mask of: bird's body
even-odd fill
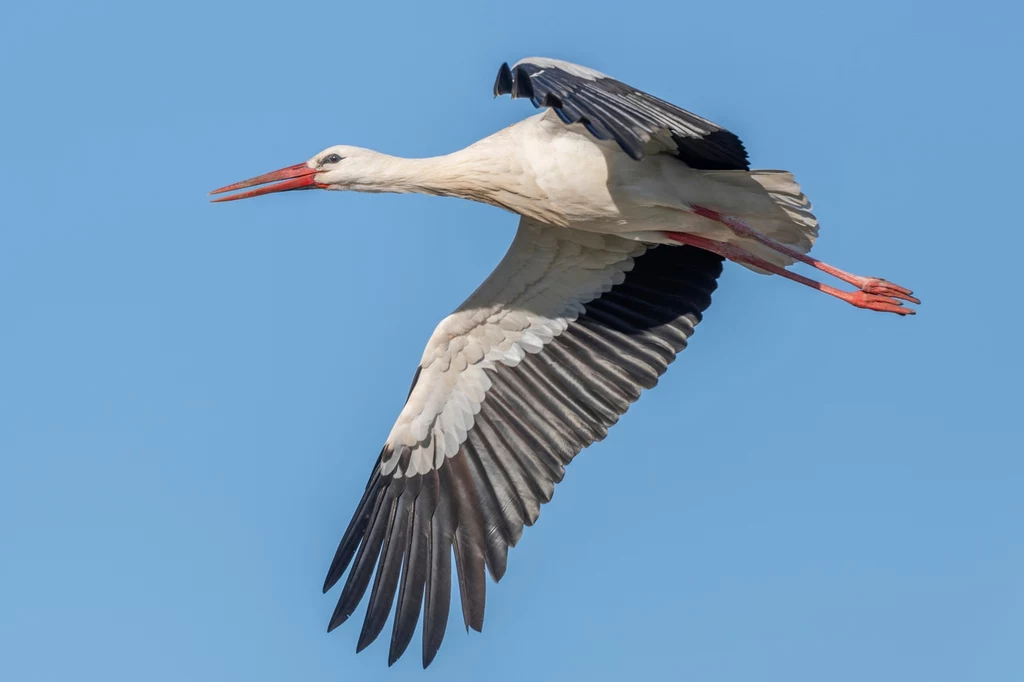
[[[547,110],[448,155],[429,159],[402,159],[355,147],[333,146],[305,162],[217,190],[225,192],[273,182],[277,184],[229,196],[224,201],[284,190],[317,188],[371,192],[412,192],[458,197],[494,205],[522,216],[516,237],[499,266],[456,311],[441,321],[427,343],[405,405],[386,439],[355,514],[340,543],[324,584],[327,591],[349,571],[329,628],[346,622],[369,589],[370,597],[358,649],[375,640],[395,606],[389,662],[406,650],[423,609],[423,665],[433,660],[445,632],[451,595],[451,562],[454,557],[465,625],[482,629],[486,570],[497,581],[505,572],[507,551],[536,519],[570,461],[587,445],[600,439],[646,388],[651,388],[688,341],[710,301],[725,257],[759,272],[779,274],[864,308],[906,314],[902,301],[917,302],[908,291],[884,280],[855,276],[806,256],[817,238],[818,222],[790,172],[750,170],[740,138],[712,123],[585,67],[536,57],[500,69],[494,93],[522,97]],[[799,260],[852,284],[858,291],[844,292],[787,271],[784,266]]]
[[[721,223],[694,213],[690,206],[696,203],[746,220],[768,236],[808,252],[817,235],[817,223],[791,174],[781,171],[700,170],[690,168],[671,155],[659,153],[657,143],[649,143],[650,151],[640,162],[633,159],[614,142],[595,138],[580,124],[567,125],[548,110],[518,122],[459,151],[444,156],[425,159],[403,159],[349,146],[333,146],[323,153],[337,153],[346,159],[345,176],[359,176],[357,184],[339,183],[332,187],[369,192],[413,192],[451,196],[487,203],[526,217],[540,224],[620,236],[649,243],[676,244],[663,233],[667,231],[691,233],[724,242],[734,242],[756,251],[758,244],[736,235]],[[769,249],[765,256],[786,266],[793,261]]]

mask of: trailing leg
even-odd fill
[[[867,294],[896,298],[917,304],[921,301],[912,296],[912,291],[883,279],[856,275],[839,269],[791,248],[772,239],[754,229],[738,218],[722,214],[716,211],[692,204],[691,209],[696,214],[723,224],[730,228],[737,236],[755,241],[773,250],[818,269],[856,287]],[[764,267],[764,269],[774,272],[777,270]]]
[[[845,301],[856,307],[883,312],[890,312],[902,315],[913,315],[916,311],[904,307],[899,298],[916,302],[916,299],[864,290],[849,292],[839,290],[798,274],[789,271],[782,267],[759,258],[734,245],[716,241],[687,233],[673,232],[664,232],[666,236],[674,241],[710,251],[735,262],[749,264],[812,288]]]

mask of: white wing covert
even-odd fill
[[[646,250],[642,243],[612,236],[534,225],[524,219],[510,249],[495,271],[462,306],[439,324],[423,353],[419,377],[388,439],[390,456],[383,462],[382,473],[398,478],[408,474],[424,474],[458,452],[491,385],[488,375],[499,364],[515,368],[528,353],[537,353],[584,310],[584,305],[623,281],[634,260]]]

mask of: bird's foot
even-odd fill
[[[912,291],[908,289],[879,278],[862,277],[858,285],[861,291],[867,294],[872,294],[885,297],[890,297],[910,302],[916,304],[920,304],[920,300],[912,295]]]
[[[856,307],[882,312],[890,312],[903,316],[916,314],[915,310],[904,307],[902,302],[899,298],[917,303],[918,301],[906,295],[897,296],[897,294],[885,295],[862,290],[854,292],[844,292],[840,297]]]

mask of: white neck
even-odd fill
[[[353,184],[350,189],[365,192],[412,193],[446,194],[451,181],[445,172],[447,164],[445,156],[417,159],[411,159],[380,154],[379,158],[375,159],[372,168],[363,180]]]
[[[416,159],[401,158],[377,153],[366,159],[360,159],[359,179],[346,184],[347,189],[364,192],[383,193],[418,193],[443,196],[451,196],[479,201],[489,202],[490,195],[499,188],[500,179],[487,155],[471,147],[454,153],[442,156]]]

